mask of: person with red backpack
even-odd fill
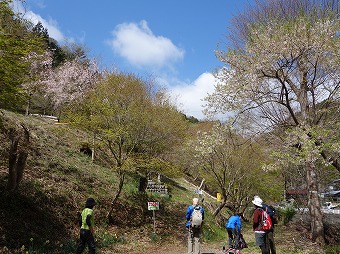
[[[277,215],[275,210],[272,206],[262,203],[263,208],[269,215],[272,221],[272,227],[267,234],[267,242],[269,254],[276,254],[276,249],[274,239],[274,225],[278,223]]]
[[[270,217],[264,209],[262,204],[263,202],[261,198],[257,196],[255,196],[253,201],[251,202],[254,204],[255,208],[253,215],[253,228],[255,235],[255,239],[256,245],[260,247],[261,251],[262,254],[269,254],[268,242],[267,241],[268,233],[271,227],[271,221]]]

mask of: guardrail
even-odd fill
[[[45,118],[50,119],[54,121],[58,121],[58,118],[55,116],[46,115],[38,114],[29,114],[32,116]]]
[[[335,214],[340,215],[340,210],[338,209],[321,209],[322,212],[328,214]]]
[[[338,209],[334,209],[322,208],[321,211],[326,214],[335,214],[340,215],[340,210]],[[309,211],[309,209],[307,208],[300,208],[296,209],[297,212],[302,213],[308,213]]]

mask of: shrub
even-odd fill
[[[292,220],[292,219],[296,213],[296,211],[294,207],[290,205],[287,206],[282,208],[280,208],[278,209],[279,215],[284,225],[288,224],[288,222]]]

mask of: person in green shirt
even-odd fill
[[[79,221],[80,227],[81,225],[80,232],[80,237],[78,246],[76,250],[76,254],[81,254],[85,248],[86,244],[88,245],[89,253],[91,254],[95,254],[95,249],[96,249],[94,237],[94,221],[93,208],[96,204],[95,200],[92,198],[88,198],[85,204],[85,208],[82,212]]]

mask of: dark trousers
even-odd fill
[[[93,236],[90,231],[90,230],[81,229],[80,232],[80,237],[78,246],[76,252],[76,254],[81,254],[85,248],[86,244],[88,245],[89,253],[90,254],[95,254],[95,241]]]
[[[261,233],[255,232],[255,239],[256,245],[260,247],[261,251],[261,254],[269,254],[269,249],[268,242],[267,237],[268,239],[268,233]]]
[[[267,233],[267,247],[269,252],[268,253],[272,254],[276,254],[276,251],[274,239],[274,232],[273,230]]]
[[[229,247],[232,248],[238,248],[239,246],[239,232],[235,229],[237,228],[227,228],[228,235],[229,239]]]
[[[269,250],[268,250],[266,245],[262,245],[261,247],[260,245],[261,253],[262,254],[269,254]]]

